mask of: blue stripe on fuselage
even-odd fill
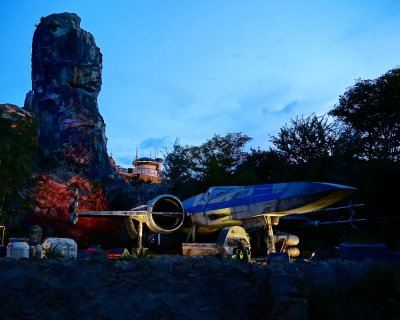
[[[186,212],[194,213],[199,213],[227,208],[252,204],[274,200],[287,199],[300,196],[304,196],[336,189],[344,187],[340,185],[321,183],[295,182],[287,183],[269,184],[248,186],[243,188],[238,187],[238,189],[231,192],[227,192],[210,199],[208,202],[194,206],[193,205],[197,197],[190,198],[183,202]],[[232,193],[232,198],[228,200],[218,201],[218,198],[226,198],[230,193]],[[218,187],[215,187],[208,190],[212,192],[218,191]],[[251,195],[246,195],[249,191],[251,189]],[[275,188],[276,192],[272,192]]]
[[[189,208],[185,207],[185,211],[193,214],[198,213],[226,208],[252,204],[271,200],[278,199],[284,193],[280,192],[278,193],[267,194],[263,193],[258,195],[247,196],[249,197],[236,198],[220,202],[210,203],[203,205],[196,206]]]

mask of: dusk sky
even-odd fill
[[[224,0],[113,0],[1,0],[0,39],[0,103],[11,103],[23,107],[25,95],[31,88],[31,50],[33,32],[41,17],[54,13],[73,12],[80,16],[82,28],[92,33],[103,55],[103,84],[98,100],[100,112],[104,118],[109,151],[121,166],[130,166],[137,148],[140,156],[163,156],[165,148],[170,149],[177,138],[182,145],[200,145],[217,134],[240,132],[254,138],[247,146],[267,150],[270,145],[270,135],[277,135],[280,128],[297,116],[322,115],[332,109],[339,97],[358,79],[374,79],[400,64],[400,0],[350,0],[280,1]]]

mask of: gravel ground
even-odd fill
[[[119,260],[94,259],[90,260],[42,259],[19,260],[0,258],[1,319],[209,319],[397,319],[400,311],[400,267],[398,263],[390,264],[372,261],[356,262],[335,260],[317,261],[298,260],[292,263],[250,263],[213,257],[164,256]]]

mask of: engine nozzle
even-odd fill
[[[176,197],[172,195],[161,195],[151,200],[147,204],[147,210],[148,214],[147,219],[147,225],[149,229],[153,232],[158,233],[168,234],[173,232],[179,229],[182,225],[184,221],[184,209],[181,201]]]

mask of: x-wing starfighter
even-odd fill
[[[346,198],[356,190],[356,188],[338,184],[315,182],[289,182],[281,183],[239,186],[211,187],[204,193],[195,196],[183,201],[172,195],[166,194],[157,196],[146,204],[127,211],[98,211],[82,212],[78,210],[79,197],[77,193],[74,201],[69,208],[70,215],[69,219],[71,223],[76,224],[79,217],[117,217],[125,219],[127,230],[130,236],[138,238],[138,248],[142,248],[143,224],[147,225],[148,229],[153,233],[170,234],[180,229],[188,233],[188,238],[195,242],[195,233],[208,233],[217,231],[227,227],[240,226],[247,230],[263,227],[266,231],[268,253],[275,252],[275,242],[272,225],[278,225],[280,217],[291,214],[303,214],[319,210],[330,206]]]

